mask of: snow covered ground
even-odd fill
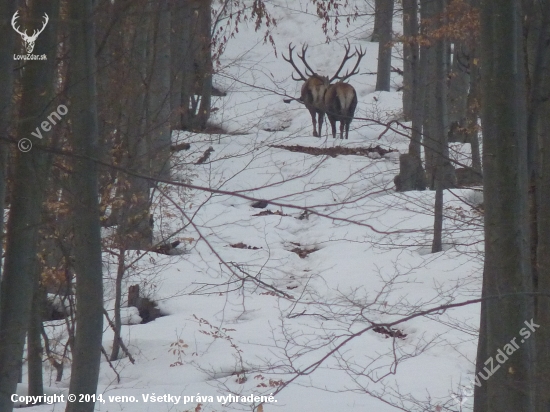
[[[263,42],[263,34],[243,23],[221,59],[222,69],[214,81],[229,94],[214,101],[212,123],[223,127],[231,134],[213,135],[174,133],[175,142],[191,142],[191,150],[177,153],[174,163],[173,179],[213,191],[164,184],[156,197],[155,230],[159,237],[185,227],[173,237],[182,241],[188,253],[174,257],[148,253],[135,262],[124,285],[138,284],[158,303],[164,316],[146,324],[125,325],[122,336],[136,362],[125,357],[114,363],[121,382],[105,360],[102,364],[99,389],[104,401],[96,404],[97,411],[203,411],[250,410],[261,402],[225,398],[229,395],[273,395],[263,406],[263,411],[367,412],[472,410],[472,397],[459,404],[451,395],[471,393],[460,388],[473,376],[480,306],[471,305],[414,318],[383,331],[365,330],[373,323],[393,322],[423,310],[480,296],[482,252],[482,220],[473,207],[480,202],[479,193],[467,188],[445,192],[445,252],[431,254],[433,192],[394,193],[393,178],[398,172],[398,151],[407,151],[408,139],[390,130],[378,139],[385,127],[373,121],[355,119],[347,141],[326,136],[326,123],[322,138],[312,137],[309,112],[297,102],[285,104],[282,98],[299,95],[300,83],[291,80],[292,67],[280,57],[290,43],[309,43],[308,60],[321,74],[332,75],[340,63],[346,41],[367,51],[358,74],[350,79],[359,94],[357,117],[383,122],[399,118],[401,110],[400,76],[392,73],[393,92],[374,92],[378,44],[365,41],[372,27],[372,17],[361,17],[347,25],[340,22],[339,33],[328,45],[313,7],[302,1],[275,0],[270,7],[279,24],[272,34],[277,49]],[[317,148],[377,146],[394,151],[387,154],[320,156],[273,147],[299,145]],[[111,298],[117,263],[105,254],[106,297]],[[69,373],[56,385],[54,370],[46,375],[46,385],[67,391]],[[28,411],[62,411],[65,403],[32,407]],[[209,146],[214,150],[205,164],[193,164]],[[113,333],[106,327],[104,346],[109,353]],[[252,208],[253,199],[272,202],[264,209]],[[393,66],[401,66],[399,46],[395,46]],[[457,146],[462,161],[470,147]],[[400,30],[400,18],[396,16],[394,30]],[[131,310],[124,311],[129,319],[136,316]],[[274,214],[257,215],[268,209]],[[304,215],[304,206],[314,213]]]

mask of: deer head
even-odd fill
[[[27,35],[26,30],[22,33],[17,25],[16,27],[16,21],[19,16],[18,15],[19,11],[15,11],[17,12],[14,14],[11,22],[14,29],[17,33],[21,35],[22,38],[25,43],[25,47],[28,54],[32,53],[35,45],[35,42],[38,36],[45,28],[49,20],[48,14],[44,13],[44,22],[42,28],[39,30],[34,30],[31,36]]]
[[[295,47],[289,44],[289,56],[288,58],[283,55],[283,59],[291,64],[298,76],[297,78],[293,72],[292,77],[294,81],[304,81],[301,91],[300,101],[302,101],[311,114],[313,126],[313,135],[317,137],[321,135],[321,131],[325,113],[330,109],[337,107],[335,98],[341,99],[343,92],[352,93],[345,98],[347,105],[346,110],[346,114],[341,115],[337,115],[338,119],[349,117],[350,107],[353,106],[352,113],[355,108],[351,103],[355,95],[355,106],[357,101],[355,90],[351,86],[346,84],[347,87],[338,86],[339,93],[331,92],[330,99],[327,95],[327,91],[348,79],[359,72],[359,63],[366,53],[362,48],[355,48],[355,52],[350,54],[350,47],[349,40],[347,46],[344,46],[345,50],[345,54],[335,74],[331,77],[318,75],[307,62],[306,58],[306,54],[308,46],[304,45],[301,52],[298,56],[305,66],[305,76],[293,60],[293,52]],[[345,75],[339,75],[346,63],[355,56],[357,56],[357,60],[352,70],[347,70]],[[317,134],[316,119],[318,115],[319,132]],[[334,117],[335,113],[329,112],[329,120]],[[340,80],[336,85],[330,85],[334,80]],[[350,117],[346,125],[349,130]]]

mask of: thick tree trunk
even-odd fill
[[[443,248],[443,185],[439,178],[436,181],[435,193],[434,212],[434,232],[432,244],[432,253],[442,252]]]
[[[469,142],[471,147],[472,163],[472,168],[476,171],[480,173],[482,172],[482,167],[480,151],[478,121],[480,110],[480,74],[479,63],[472,61],[470,68],[470,86],[467,104],[468,109],[466,119],[467,142]],[[478,47],[472,52],[472,55],[477,57]]]
[[[1,317],[0,326],[0,411],[11,411],[13,404],[10,397],[15,391],[19,376],[20,363],[22,358],[25,339],[31,316],[31,307],[34,285],[34,262],[37,250],[38,228],[41,223],[40,214],[43,182],[40,177],[45,175],[43,168],[43,162],[44,152],[35,149],[29,153],[18,153],[16,160],[16,179],[13,186],[13,197],[10,207],[10,215],[8,220],[5,265],[5,271],[2,279],[1,288],[2,304],[0,310]],[[36,84],[30,80],[24,81],[23,89],[32,86],[33,91],[37,90]],[[28,125],[26,131],[32,131]],[[23,99],[28,94],[24,92]]]
[[[527,192],[528,188],[526,126],[526,99],[525,76],[522,42],[522,19],[519,2],[507,0],[481,2],[481,68],[485,220],[485,262],[482,297],[487,298],[497,296],[502,298],[489,298],[481,307],[481,327],[478,353],[476,372],[483,383],[475,388],[474,412],[533,411],[533,367],[535,338],[527,339],[524,334],[518,350],[511,343],[534,317],[532,296],[526,295],[533,291],[530,263]],[[504,366],[492,374],[488,366],[490,356],[493,360],[498,350],[507,352],[508,358]]]
[[[414,81],[416,73],[418,69],[419,49],[417,39],[415,38],[418,34],[418,0],[403,0],[403,29],[404,33],[403,50],[403,115],[405,121],[411,121],[413,116],[414,100],[413,94],[414,92]]]
[[[181,100],[180,104],[181,120],[181,128],[184,130],[192,130],[194,127],[195,108],[194,81],[195,77],[194,62],[194,56],[196,52],[196,42],[193,34],[196,27],[194,15],[198,5],[195,0],[184,0],[181,2],[182,12],[181,10],[183,31],[179,40],[180,42],[183,55],[183,63],[181,67]]]
[[[393,0],[384,0],[380,2],[376,17],[380,22],[378,61],[376,91],[390,91],[391,60],[392,44],[392,26],[394,2]]]
[[[430,110],[428,114],[428,138],[434,139],[433,144],[434,169],[431,173],[433,180],[432,187],[436,189],[434,211],[434,236],[432,246],[432,253],[442,252],[443,208],[443,189],[453,186],[452,179],[454,175],[452,168],[448,160],[448,143],[447,139],[448,133],[447,92],[447,76],[448,70],[446,54],[446,42],[441,39],[435,40],[432,47],[434,64],[432,82],[429,92],[434,91],[428,97]],[[437,16],[442,14],[444,9],[444,0],[433,0],[428,12],[428,16]]]
[[[448,159],[448,123],[447,100],[447,72],[446,43],[444,39],[431,39],[431,43],[428,47],[422,48],[422,54],[421,58],[426,66],[425,103],[425,114],[423,119],[424,137],[425,165],[429,188],[435,189],[438,178],[444,188],[455,187],[454,170]],[[431,23],[426,26],[428,36],[441,25],[435,17],[442,13],[444,7],[443,0],[421,0],[422,19]]]
[[[550,62],[548,48],[546,54],[546,70],[544,90],[547,97],[545,102],[540,109],[541,114],[538,124],[538,136],[540,148],[540,159],[538,168],[537,191],[537,215],[536,226],[538,238],[536,253],[537,259],[536,263],[537,273],[536,291],[547,296],[550,294],[550,171],[550,101],[548,97],[550,93]],[[537,355],[535,381],[537,383],[535,395],[535,412],[547,412],[550,404],[550,352],[548,342],[550,342],[550,331],[541,328],[535,336],[536,350]],[[550,323],[550,299],[544,296],[536,299],[536,318],[538,323],[544,325]]]
[[[421,159],[422,124],[424,101],[424,88],[420,85],[425,79],[422,75],[423,71],[420,66],[420,53],[416,37],[418,36],[418,0],[405,0],[403,4],[404,10],[404,23],[405,37],[404,50],[405,54],[404,67],[404,90],[403,94],[404,116],[412,119],[411,136],[409,147],[409,153],[400,155],[400,173],[394,179],[397,191],[424,190],[426,186],[426,178]]]
[[[410,153],[401,154],[399,158],[400,164],[400,171],[399,175],[395,176],[394,181],[397,192],[401,192],[415,190],[425,190],[426,186],[426,179],[420,156],[416,156],[409,152]]]
[[[111,362],[118,359],[120,347],[121,331],[122,326],[121,319],[122,286],[122,282],[125,274],[125,251],[123,247],[119,251],[119,257],[116,281],[115,286],[114,318],[113,322],[114,324],[114,330],[113,345],[110,357]]]
[[[434,189],[435,153],[436,136],[431,136],[434,132],[432,127],[435,114],[434,110],[435,84],[435,61],[433,44],[420,46],[420,56],[422,76],[423,80],[422,85],[424,98],[422,103],[423,107],[423,113],[422,122],[424,155],[427,184],[430,189]],[[432,4],[432,0],[420,0],[421,18],[421,22],[431,18],[431,13],[430,8]],[[423,23],[423,34],[428,35],[427,26]]]
[[[28,396],[38,396],[44,394],[43,377],[42,365],[43,361],[43,352],[41,332],[42,330],[43,314],[44,302],[43,298],[45,294],[43,290],[40,286],[40,273],[38,266],[34,268],[35,276],[35,282],[30,323],[29,325],[27,342],[28,362]]]
[[[47,154],[37,147],[26,153],[17,152],[12,197],[8,222],[4,272],[0,289],[0,411],[11,411],[13,404],[10,397],[15,391],[19,377],[25,339],[31,317],[32,300],[35,284],[34,280],[36,264],[38,233],[42,220],[41,211],[49,165]],[[35,47],[34,53],[48,55],[48,61],[27,61],[23,72],[21,102],[17,132],[19,138],[33,138],[31,134],[55,108],[51,99],[54,82],[56,25],[52,24],[46,27]],[[31,9],[30,13],[34,21],[42,21],[45,12],[53,19],[57,19],[58,3],[33,1],[30,5]],[[40,141],[34,141],[35,146],[39,146]]]
[[[172,130],[177,130],[182,129],[182,93],[183,69],[185,62],[185,58],[188,53],[189,43],[184,43],[185,23],[185,14],[186,8],[183,2],[171,2],[171,20],[170,43],[170,60],[171,78],[170,89],[171,119],[171,126]]]
[[[212,14],[211,15],[212,0],[203,0],[199,12],[198,40],[200,47],[198,51],[198,55],[196,60],[197,68],[197,74],[201,99],[197,115],[197,120],[198,126],[202,131],[206,128],[208,120],[210,116],[212,89],[212,80],[213,70],[211,44]]]
[[[459,42],[455,42],[454,47],[452,64],[450,73],[450,77],[448,99],[449,123],[449,141],[454,142],[460,142],[465,143],[467,139],[467,135],[464,127],[466,123],[468,95],[470,81],[468,71],[470,67],[469,60],[469,52],[465,44]]]
[[[381,16],[381,10],[383,7],[383,3],[387,0],[375,0],[374,15],[375,18],[374,23],[373,31],[370,40],[372,42],[379,42],[380,40],[380,33],[382,24],[380,14]]]
[[[182,48],[183,58],[181,81],[181,125],[183,130],[203,130],[210,115],[212,88],[211,29],[211,0],[200,1],[196,0],[184,0],[180,5],[184,8],[181,12],[182,23],[182,35],[179,40]]]
[[[5,96],[0,102],[0,136],[7,136],[11,118],[12,106],[13,74],[13,69],[14,63],[12,53],[14,48],[15,32],[11,26],[10,21],[16,9],[16,0],[5,0],[0,3],[0,96]],[[6,194],[8,147],[5,141],[0,140],[0,245],[4,244],[3,240],[4,224],[4,206]],[[2,266],[0,263],[0,280],[2,275]],[[1,295],[0,297],[0,308],[1,306]]]
[[[168,180],[170,173],[170,159],[171,131],[170,124],[171,104],[170,79],[171,75],[170,60],[170,36],[171,10],[168,0],[161,0],[152,5],[151,30],[149,45],[148,77],[149,83],[147,119],[149,164],[151,165],[150,175]]]
[[[154,37],[152,27],[154,20],[154,13],[145,13],[140,9],[152,7],[153,3],[136,2],[126,22],[127,30],[127,40],[131,45],[128,55],[129,77],[134,82],[134,86],[128,91],[130,96],[127,107],[122,108],[122,145],[121,162],[123,167],[133,172],[146,176],[150,175],[152,168],[149,160],[153,157],[149,152],[147,130],[148,122],[151,118],[148,114],[149,93],[153,93],[152,86],[147,82],[140,81],[140,79],[150,79],[151,69],[148,58],[148,53],[154,49],[150,44]],[[122,200],[117,219],[118,225],[118,244],[126,249],[141,250],[146,250],[151,247],[152,239],[152,231],[149,223],[150,207],[150,184],[148,180],[119,172],[118,180],[119,186],[118,194]],[[169,119],[165,118],[166,126],[169,133]],[[169,98],[165,93],[164,98]]]
[[[534,266],[533,271],[535,291],[544,295],[535,299],[535,316],[538,324],[545,325],[550,321],[550,299],[543,294],[550,294],[550,130],[550,0],[537,1],[537,8],[527,8],[525,21],[528,25],[526,47],[530,82],[528,124],[528,137],[530,190],[531,254],[531,260]],[[540,327],[535,336],[536,353],[535,376],[535,412],[547,412],[550,405],[550,351],[548,345],[550,338],[550,331]]]
[[[95,43],[92,0],[74,0],[69,3],[69,13],[71,25],[70,35],[69,96],[71,104],[72,142],[74,152],[83,157],[74,159],[72,180],[74,237],[74,265],[77,278],[76,287],[76,329],[69,392],[76,394],[87,394],[92,395],[96,393],[101,355],[103,324],[103,287],[98,192],[98,172],[96,163],[92,160],[98,156],[98,127],[97,120]],[[95,402],[75,403],[67,403],[66,412],[93,412]]]

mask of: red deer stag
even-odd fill
[[[304,104],[311,114],[313,126],[313,136],[320,137],[325,112],[329,118],[334,138],[336,137],[336,121],[340,121],[342,139],[345,125],[347,139],[350,125],[357,103],[357,98],[355,90],[352,86],[343,82],[359,72],[358,67],[361,60],[366,53],[360,48],[350,55],[350,44],[345,47],[345,55],[335,75],[329,79],[328,76],[321,76],[312,70],[306,60],[307,45],[302,46],[302,53],[298,55],[306,68],[305,72],[307,77],[302,73],[293,60],[293,51],[295,47],[289,44],[289,58],[283,55],[283,59],[292,65],[299,77],[291,77],[297,81],[304,81],[301,90],[300,100]],[[340,73],[346,62],[356,55],[357,59],[354,68],[341,77]],[[330,85],[335,79],[339,80],[336,84]],[[319,134],[316,127],[317,122],[319,126]],[[316,114],[318,118],[316,122]]]

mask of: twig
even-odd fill
[[[132,364],[135,364],[135,360],[130,353],[120,337],[119,338],[119,343],[120,347],[127,356]],[[114,331],[115,330],[115,326],[109,317],[108,312],[104,309],[103,308],[103,312],[110,326],[113,330]]]
[[[121,383],[119,382],[121,381],[119,373],[117,372],[109,358],[109,357],[106,351],[103,346],[102,346],[101,350],[103,354],[109,365],[117,377],[117,383]]]

